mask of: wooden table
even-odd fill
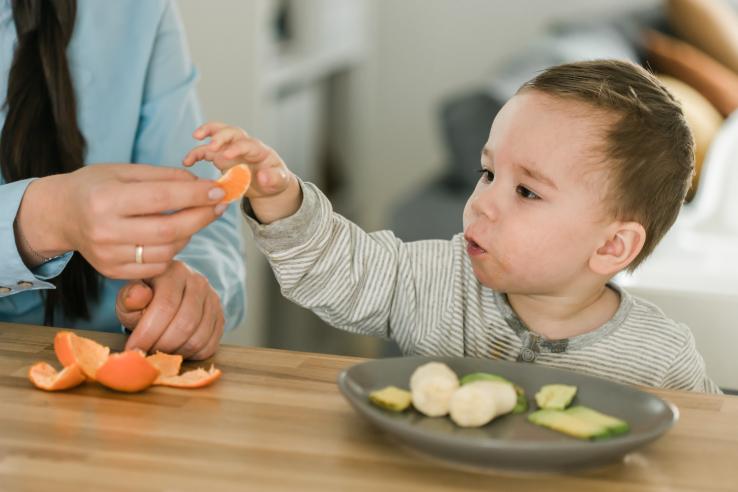
[[[27,370],[34,361],[45,360],[59,367],[53,352],[53,328],[0,323],[0,490],[61,491],[249,490],[262,491],[432,491],[441,490],[624,491],[665,490],[738,491],[738,397],[701,395],[666,391],[653,391],[676,404],[682,413],[679,422],[665,437],[607,469],[564,475],[530,476],[472,472],[439,465],[401,449],[352,410],[336,388],[337,373],[361,359],[224,345],[213,361],[225,373],[220,381],[206,389],[190,390],[157,387],[138,394],[115,393],[92,383],[59,394],[36,390],[27,379]],[[119,351],[123,347],[123,335],[81,332]]]

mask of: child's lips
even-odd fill
[[[467,253],[471,256],[478,256],[486,253],[486,250],[480,246],[480,245],[470,238],[466,238],[467,242]]]

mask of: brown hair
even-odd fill
[[[0,138],[0,164],[5,182],[74,171],[82,166],[86,148],[86,142],[78,126],[75,94],[65,50],[72,36],[76,15],[76,0],[13,0],[12,5],[18,40],[9,74],[6,104],[7,114]],[[45,302],[45,324],[53,324],[55,307],[60,306],[66,318],[89,318],[88,302],[98,299],[98,273],[81,255],[75,254],[59,277],[53,280],[57,289],[47,291]]]
[[[631,272],[649,255],[677,218],[690,185],[694,167],[694,144],[692,135],[678,102],[654,76],[643,68],[630,62],[611,60],[596,60],[559,65],[547,69],[521,87],[520,91],[532,89],[554,96],[583,102],[615,117],[605,130],[603,151],[608,168],[608,188],[605,192],[605,208],[615,219],[639,222],[646,231],[645,243],[641,251],[628,267]]]

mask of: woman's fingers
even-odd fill
[[[90,261],[93,267],[101,274],[110,279],[127,280],[148,279],[162,274],[168,267],[170,263],[125,264],[112,266],[105,264],[99,265],[94,261]]]
[[[126,349],[138,348],[146,352],[150,351],[160,338],[176,315],[180,308],[184,294],[187,276],[189,269],[183,264],[176,262],[169,267],[164,273],[150,280],[150,284],[154,291],[154,295],[145,313],[126,343]]]
[[[222,337],[224,329],[224,318],[221,312],[214,320],[213,328],[210,339],[201,350],[189,357],[189,359],[196,360],[201,360],[209,358],[216,352]]]
[[[208,323],[212,322],[207,311],[209,307],[207,303],[208,297],[209,284],[205,278],[198,274],[192,274],[188,275],[181,304],[176,314],[152,349],[170,353],[174,353],[190,339],[200,327],[203,321]]]
[[[187,170],[180,168],[142,164],[122,164],[120,165],[114,165],[117,177],[124,182],[129,182],[174,181],[180,182],[185,181],[194,181],[198,179],[197,177]]]
[[[151,301],[153,294],[152,289],[142,281],[137,280],[128,283],[120,289],[116,298],[116,314],[122,325],[129,329],[133,329],[138,323],[143,315],[143,311]]]
[[[205,305],[203,316],[198,327],[187,340],[177,348],[177,353],[181,354],[185,359],[191,358],[196,354],[200,353],[211,341],[217,329],[217,324],[218,312],[220,311],[218,298],[213,291],[212,295],[208,295]]]
[[[222,203],[215,207],[211,206],[192,208],[165,215],[151,215],[128,218],[124,220],[116,232],[115,243],[140,244],[145,246],[154,245],[166,245],[176,243],[188,239],[197,232],[219,218],[225,208]]]
[[[131,243],[110,245],[100,249],[101,250],[95,259],[110,265],[121,265],[119,266],[139,264],[136,261],[136,247],[140,245],[142,248],[142,264],[148,264],[169,263],[188,243],[190,239],[183,239],[170,243],[156,245],[152,244]]]
[[[122,184],[117,192],[117,196],[108,198],[114,201],[118,216],[133,216],[155,214],[164,212],[218,204],[225,194],[223,190],[213,181],[207,180],[198,180],[189,182],[143,182]]]

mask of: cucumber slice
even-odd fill
[[[410,406],[412,397],[410,392],[393,386],[390,386],[374,391],[369,394],[369,400],[374,404],[385,409],[397,412],[402,412]]]
[[[477,381],[494,381],[512,384],[516,392],[517,397],[517,401],[515,406],[511,412],[513,414],[523,413],[528,410],[528,400],[523,388],[515,384],[503,377],[498,375],[489,373],[478,372],[474,373],[468,374],[461,378],[460,383],[463,387],[463,385]]]
[[[606,426],[571,415],[563,411],[546,409],[542,409],[528,415],[528,420],[533,423],[580,439],[599,439],[609,437],[609,432]]]
[[[611,436],[619,435],[629,431],[629,427],[628,423],[622,420],[602,413],[587,407],[581,406],[575,406],[565,410],[565,413],[580,419],[589,421],[593,423],[601,425],[607,428],[608,432]]]
[[[568,385],[558,384],[544,385],[535,395],[535,399],[539,407],[543,409],[563,410],[570,404],[577,392],[577,387]]]

